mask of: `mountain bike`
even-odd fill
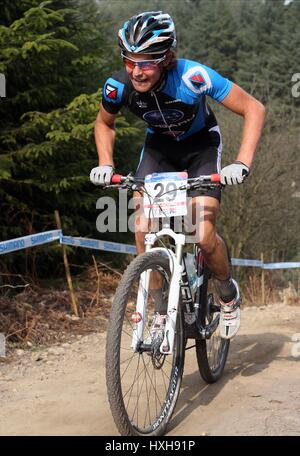
[[[110,187],[142,191],[144,196],[144,207],[150,207],[150,215],[155,215],[155,211],[160,210],[163,223],[162,230],[145,234],[145,252],[136,257],[127,267],[117,288],[113,302],[107,331],[106,354],[106,380],[108,397],[113,418],[121,435],[140,436],[159,436],[165,433],[178,399],[184,367],[185,351],[195,346],[200,375],[208,383],[216,382],[222,375],[227,357],[230,341],[221,338],[219,332],[220,309],[213,286],[211,275],[198,244],[193,246],[193,256],[196,280],[196,286],[192,289],[187,272],[186,236],[182,233],[175,233],[170,224],[170,216],[179,214],[175,209],[176,194],[181,193],[181,200],[177,207],[182,207],[188,189],[207,189],[220,185],[220,176],[216,174],[191,179],[187,179],[186,173],[156,173],[150,176],[150,184],[130,176],[114,175]],[[151,278],[155,275],[159,278],[163,297],[167,308],[164,331],[154,338],[151,330],[156,306],[154,293],[151,287]],[[193,339],[196,343],[191,347],[187,347],[187,339]],[[168,174],[172,174],[172,179],[168,181]],[[154,192],[150,195],[149,184]]]

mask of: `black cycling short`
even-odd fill
[[[140,161],[135,176],[143,179],[148,173],[161,172],[187,171],[189,177],[196,177],[216,173],[220,173],[221,162],[222,142],[219,128],[216,124],[214,127],[204,128],[198,132],[181,141],[177,141],[171,138],[161,135],[153,133],[148,133],[146,137],[145,144],[141,154]],[[218,188],[206,190],[192,190],[188,192],[188,196],[192,197],[204,195],[214,197],[220,201],[221,197],[221,190]]]

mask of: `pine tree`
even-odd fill
[[[106,41],[106,22],[102,23],[96,5],[76,0],[67,2],[46,2],[28,9],[19,15],[19,10],[14,14],[10,5],[7,24],[0,26],[0,46],[1,52],[0,69],[7,77],[7,98],[1,99],[0,112],[1,117],[0,136],[0,225],[1,239],[7,239],[54,227],[53,210],[59,208],[64,218],[65,227],[74,234],[95,235],[96,203],[95,192],[88,178],[91,168],[98,163],[93,133],[94,123],[101,98],[100,88],[116,64],[115,55],[112,51],[113,43]],[[118,135],[116,149],[116,161],[124,162],[124,150],[133,152],[135,144],[138,140],[137,129],[132,127],[121,114],[118,118]],[[137,156],[136,152],[131,160],[127,158],[127,172]],[[9,17],[18,18],[9,23]],[[65,3],[73,8],[64,8]],[[2,261],[12,261],[7,257]]]

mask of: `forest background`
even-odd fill
[[[6,77],[6,97],[0,99],[0,241],[56,228],[53,211],[59,210],[65,234],[134,243],[133,233],[99,233],[96,229],[97,210],[95,201],[103,194],[89,182],[89,171],[98,164],[93,131],[104,82],[121,64],[116,38],[118,29],[132,15],[143,10],[162,10],[170,13],[176,24],[178,40],[178,56],[198,61],[213,68],[238,84],[265,104],[267,108],[267,120],[251,174],[245,185],[224,192],[218,230],[228,239],[233,257],[259,259],[263,253],[264,261],[300,261],[300,124],[300,0],[126,0],[72,0],[66,1],[0,0],[0,72]],[[3,274],[24,274],[38,280],[63,275],[63,264],[59,245],[50,245],[0,256],[0,269]],[[123,174],[136,169],[145,133],[145,126],[125,110],[118,115],[115,154],[116,169]],[[218,118],[223,136],[223,164],[229,164],[237,155],[242,131],[242,119],[209,100]],[[91,265],[91,251],[70,248],[69,253],[72,264]],[[101,257],[120,267],[129,260],[127,256],[100,253]],[[295,272],[283,271],[276,275],[279,286],[285,286]],[[81,271],[74,266],[73,273]]]

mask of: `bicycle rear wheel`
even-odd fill
[[[170,419],[178,398],[184,365],[184,332],[181,306],[178,307],[175,341],[173,354],[165,355],[159,352],[159,344],[153,340],[149,330],[155,310],[155,303],[150,290],[143,290],[147,305],[144,317],[144,333],[140,339],[141,347],[152,347],[146,351],[142,349],[134,351],[132,347],[132,339],[135,328],[131,318],[136,310],[136,304],[141,275],[147,271],[151,275],[155,272],[160,278],[167,302],[170,280],[169,258],[158,251],[144,253],[136,258],[127,268],[117,289],[112,308],[107,333],[106,356],[106,379],[109,402],[115,423],[121,435],[144,435],[157,436],[163,434]]]

